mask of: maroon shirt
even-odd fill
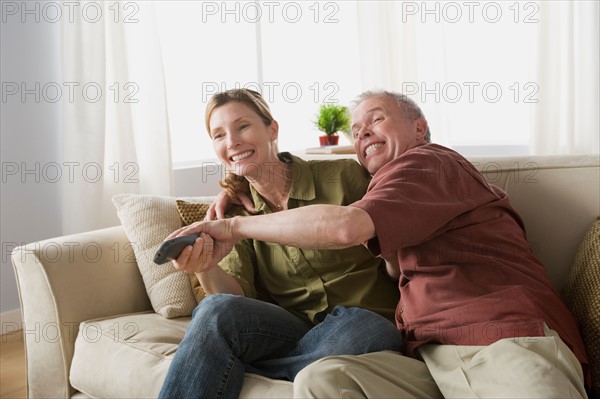
[[[574,353],[587,371],[587,359],[576,321],[554,290],[542,264],[533,255],[525,234],[522,220],[510,204],[506,192],[487,183],[481,174],[465,159],[454,151],[435,144],[428,144],[410,150],[381,168],[374,176],[365,197],[352,205],[364,210],[371,216],[377,235],[367,243],[371,252],[387,259],[397,258],[401,274],[399,282],[401,297],[396,312],[397,325],[406,335],[408,354],[413,354],[416,347],[425,343],[461,345],[488,345],[500,339],[516,337],[544,336],[543,322],[555,330]]]

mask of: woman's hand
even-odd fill
[[[190,273],[195,273],[205,293],[208,295],[219,293],[227,293],[235,295],[244,295],[245,293],[237,281],[217,265],[233,248],[233,242],[222,244],[215,242],[207,233],[201,233],[193,246],[187,246],[176,260],[172,261],[175,268]]]
[[[201,233],[199,238],[195,242],[193,246],[186,246],[177,259],[172,261],[176,269],[184,271],[188,273],[202,273],[208,271],[214,267],[232,250],[234,242],[216,242],[207,234]],[[169,238],[176,236],[177,230]]]
[[[257,212],[251,199],[246,193],[238,193],[238,198],[232,198],[228,196],[226,192],[222,191],[217,196],[216,200],[212,203],[208,209],[204,221],[211,221],[217,219],[224,219],[226,212],[230,209],[232,205],[242,205],[250,214],[256,214]]]

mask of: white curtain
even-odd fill
[[[535,110],[531,147],[532,153],[548,155],[555,154],[598,154],[600,150],[600,135],[599,112],[600,108],[599,63],[599,38],[600,4],[596,1],[541,1],[540,6],[540,31],[538,51],[538,79],[540,90],[540,101]]]
[[[172,195],[172,166],[163,69],[153,2],[132,2],[128,1],[94,2],[81,1],[72,18],[61,18],[63,33],[63,67],[64,85],[70,90],[63,93],[63,163],[70,176],[62,179],[63,234],[69,234],[119,224],[111,198],[118,193]]]
[[[470,146],[496,146],[516,144],[528,148],[531,154],[557,154],[598,153],[600,144],[599,109],[599,1],[562,1],[469,3],[474,7],[471,15],[465,2],[417,2],[357,1],[360,58],[363,89],[383,88],[406,93],[421,105],[432,129],[432,137],[435,142],[453,147]],[[482,89],[486,83],[503,89],[500,101],[495,102],[483,97]],[[453,86],[463,88],[462,97],[455,103],[448,95],[444,98],[444,89]],[[473,101],[465,101],[467,84],[476,83]],[[496,8],[500,11],[498,21],[493,21]]]
[[[419,104],[426,116],[436,143],[449,145],[448,108],[444,102],[428,103],[419,100],[423,94],[421,83],[425,81],[441,82],[446,80],[444,37],[444,24],[431,24],[427,26],[420,24],[418,18],[406,18],[406,5],[401,2],[379,1],[357,1],[357,20],[362,87],[362,90],[380,89],[405,93]]]

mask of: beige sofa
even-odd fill
[[[171,361],[188,323],[188,318],[166,319],[154,313],[135,262],[127,262],[134,257],[123,229],[119,226],[35,243],[15,249],[12,257],[19,288],[26,341],[28,397],[156,397]],[[587,229],[600,214],[600,164],[597,156],[474,158],[470,159],[490,182],[506,190],[525,222],[529,239],[537,256],[544,262],[554,287],[560,291],[563,287],[578,246]],[[241,397],[291,397],[291,382],[274,381],[254,375],[247,375]],[[101,250],[104,255],[100,257],[80,251],[72,251],[74,242],[93,251]],[[116,248],[127,252],[117,257],[112,255]]]

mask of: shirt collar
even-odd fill
[[[316,196],[312,170],[308,162],[287,152],[278,153],[278,158],[282,161],[291,164],[292,170],[292,181],[289,194],[289,199],[293,199],[305,201],[315,200]],[[268,210],[269,208],[264,200],[251,184],[250,186],[250,190],[255,207],[259,212]]]

